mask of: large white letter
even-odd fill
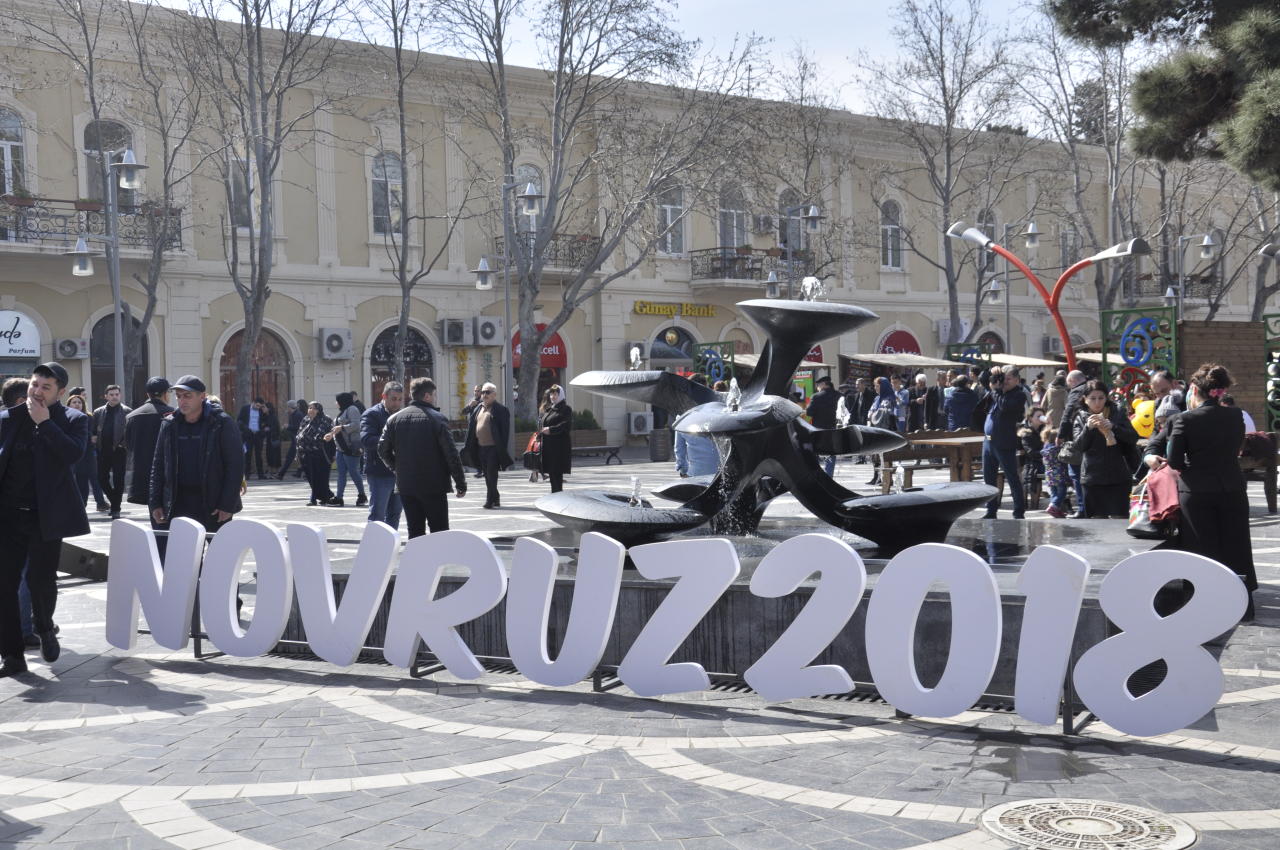
[[[998,658],[1002,618],[999,591],[988,565],[974,553],[948,544],[927,543],[914,546],[900,553],[885,567],[871,595],[866,622],[866,645],[868,664],[880,696],[899,710],[916,716],[946,717],[965,712],[977,701],[991,680]],[[914,637],[918,616],[932,583],[945,583],[950,595],[951,620],[950,649],[943,675],[932,690],[924,688],[919,681],[914,658]]]
[[[239,657],[255,657],[267,653],[276,646],[286,626],[293,599],[293,580],[288,551],[283,534],[270,524],[248,519],[234,519],[215,534],[207,549],[200,589],[201,615],[211,642],[226,654]],[[254,555],[257,591],[253,619],[247,630],[240,628],[236,607],[243,558],[251,551]]]
[[[391,575],[393,562],[399,543],[399,532],[384,523],[375,521],[367,523],[343,592],[341,604],[336,604],[329,556],[324,533],[319,527],[302,524],[289,524],[287,531],[299,610],[309,646],[316,655],[334,664],[348,666],[355,662],[378,610]]]
[[[793,593],[802,582],[817,572],[822,575],[805,605],[791,624],[773,644],[743,675],[747,683],[767,700],[774,701],[851,691],[853,683],[847,671],[840,665],[806,666],[836,638],[859,604],[866,585],[865,566],[856,552],[844,542],[826,534],[805,534],[784,541],[767,554],[751,576],[750,589],[755,596],[777,598]]]
[[[1018,587],[1025,596],[1018,648],[1015,687],[1015,707],[1019,715],[1035,723],[1052,724],[1056,719],[1090,565],[1081,557],[1057,546],[1043,545],[1033,552],[1019,574]]]
[[[1247,605],[1247,594],[1240,578],[1220,563],[1196,554],[1174,551],[1149,551],[1126,558],[1109,572],[1100,585],[1099,600],[1104,613],[1123,631],[1087,650],[1075,666],[1074,681],[1077,692],[1092,713],[1122,732],[1140,737],[1171,733],[1201,718],[1215,706],[1224,690],[1224,677],[1218,661],[1201,645],[1237,625]],[[1152,606],[1156,590],[1176,578],[1191,581],[1195,593],[1185,606],[1163,619]],[[1135,698],[1126,683],[1137,669],[1164,658],[1168,670],[1160,686]]]
[[[558,565],[556,550],[542,542],[524,536],[516,541],[506,605],[506,640],[511,659],[522,675],[536,682],[551,686],[567,686],[580,681],[592,673],[602,656],[613,625],[626,551],[621,544],[609,537],[592,532],[581,537],[571,606],[559,654],[553,663],[546,648],[550,608]]]
[[[201,524],[186,518],[174,518],[171,523],[163,570],[151,529],[131,520],[118,519],[112,523],[109,554],[108,593],[106,611],[106,637],[111,646],[131,651],[136,645],[139,609],[140,605],[156,643],[173,651],[187,647],[205,532]]]
[[[694,662],[667,664],[670,658],[741,571],[734,545],[724,538],[682,540],[642,545],[628,550],[642,577],[653,580],[672,578],[678,579],[634,641],[618,669],[618,676],[631,690],[643,697],[707,689],[711,685],[702,665]]]
[[[448,530],[410,539],[402,553],[394,589],[384,644],[384,656],[389,663],[404,668],[412,667],[421,639],[453,675],[466,679],[476,678],[485,672],[454,627],[481,616],[498,604],[506,590],[507,576],[495,550],[488,540],[472,532],[461,530]],[[461,587],[443,598],[435,598],[441,572],[446,565],[466,566],[471,573]]]

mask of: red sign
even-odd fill
[[[881,343],[877,353],[888,354],[921,354],[921,348],[917,340],[910,332],[902,330],[895,330],[887,335]]]
[[[544,343],[541,354],[540,362],[541,368],[567,368],[567,352],[563,341],[558,333],[553,333]],[[521,364],[521,354],[520,333],[517,329],[512,338],[512,356],[513,368],[519,368]],[[540,323],[535,326],[540,331],[545,329],[545,324]]]
[[[823,353],[821,345],[819,344],[813,346],[805,356],[803,361],[807,362],[823,363]]]

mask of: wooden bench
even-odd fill
[[[616,460],[620,466],[623,462],[619,456],[620,446],[617,445],[613,446],[600,445],[596,446],[573,446],[571,449],[572,455],[576,457],[583,456],[590,456],[605,455],[605,465],[609,465],[610,462]]]
[[[895,466],[903,471],[903,488],[912,487],[914,471],[919,470],[951,469],[951,464],[939,459],[942,453],[936,446],[910,444],[882,455],[884,466],[881,481],[882,493],[887,494],[891,491]],[[955,431],[937,430],[918,430],[905,435],[910,441],[975,436],[977,432],[962,430]]]
[[[1277,513],[1277,457],[1273,455],[1264,459],[1243,455],[1239,459],[1239,467],[1246,475],[1247,479],[1249,472],[1258,472],[1262,473],[1264,493],[1269,513]],[[1280,445],[1280,434],[1273,432],[1271,437]]]

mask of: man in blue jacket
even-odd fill
[[[997,481],[998,471],[1002,470],[1012,498],[1013,518],[1024,519],[1025,501],[1018,469],[1017,453],[1019,446],[1018,425],[1025,418],[1028,398],[1025,388],[1021,385],[1019,371],[1014,367],[994,367],[990,373],[991,404],[985,421],[983,451],[983,477],[986,484],[994,487]],[[996,518],[1000,500],[999,494],[988,503],[984,518]]]
[[[90,529],[82,500],[74,482],[73,467],[88,448],[90,420],[83,412],[63,407],[59,400],[68,383],[68,374],[60,364],[51,362],[34,367],[25,404],[5,411],[0,416],[0,660],[0,678],[27,672],[18,605],[18,588],[25,565],[31,598],[34,632],[40,640],[43,659],[51,663],[61,654],[53,620],[57,597],[56,572],[63,538],[86,534]]]
[[[364,451],[366,477],[369,483],[370,495],[370,506],[369,521],[381,521],[394,528],[398,528],[402,510],[401,496],[396,490],[395,474],[384,463],[378,453],[378,444],[388,419],[404,406],[404,389],[402,384],[392,381],[383,386],[380,402],[365,410],[361,415],[360,438]]]

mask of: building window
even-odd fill
[[[249,385],[250,399],[261,397],[280,415],[290,397],[290,382],[292,365],[288,349],[282,339],[269,329],[262,328],[250,358],[251,368]],[[234,417],[246,400],[238,399],[235,394],[236,364],[243,335],[243,330],[234,333],[227,341],[222,350],[219,367],[219,394],[225,410]]]
[[[107,315],[97,321],[91,330],[90,343],[90,390],[95,395],[94,406],[105,400],[102,393],[105,387],[115,383],[114,358],[114,315]],[[140,358],[126,378],[124,386],[124,404],[136,405],[146,398],[145,385],[150,373],[148,366],[149,355],[147,337],[143,335],[140,341]],[[142,333],[140,323],[136,318],[126,317],[126,321],[131,321],[134,335]],[[130,336],[126,333],[126,354]]]
[[[749,215],[745,197],[740,187],[728,186],[722,190],[719,201],[719,247],[733,247],[749,244]]]
[[[543,177],[541,169],[531,163],[525,163],[517,166],[515,170],[515,183],[517,187],[514,191],[514,195],[519,195],[523,193],[528,185],[532,184],[539,194],[543,193]],[[536,228],[536,217],[524,214],[521,201],[513,197],[512,201],[515,213],[515,228],[518,233],[524,234],[533,232]]]
[[[778,247],[785,249],[790,246],[793,252],[802,252],[808,248],[807,235],[802,217],[805,212],[802,198],[796,190],[789,189],[780,194],[778,206]],[[792,211],[792,216],[788,217],[788,210]]]
[[[901,270],[903,266],[901,220],[901,207],[896,201],[888,200],[881,205],[881,266],[888,269]]]
[[[1074,225],[1064,225],[1060,231],[1060,265],[1064,271],[1080,259],[1081,247],[1081,240],[1079,232]]]
[[[232,157],[228,164],[229,209],[231,224],[237,228],[248,229],[254,225],[254,161],[250,158]]]
[[[83,142],[86,161],[86,198],[99,201],[107,201],[108,189],[104,186],[101,165],[102,161],[121,162],[125,151],[132,146],[132,133],[123,123],[109,120],[95,120],[86,125]],[[132,208],[135,204],[135,192],[118,188],[117,201],[119,208]]]
[[[380,398],[385,384],[393,379],[395,346],[398,326],[393,325],[381,331],[375,340],[370,352],[371,384],[369,398],[371,402]],[[405,384],[417,377],[432,377],[434,373],[434,355],[429,342],[418,330],[410,326],[406,338],[403,357]]]
[[[24,170],[23,126],[20,116],[12,110],[0,106],[0,194],[11,194],[24,188],[23,174]]]
[[[663,190],[658,197],[658,217],[657,226],[660,234],[657,248],[660,252],[671,255],[681,254],[685,251],[683,191],[678,185]]]
[[[399,157],[394,154],[385,152],[374,156],[372,164],[372,217],[373,231],[378,234],[391,234],[398,233],[402,223],[403,171]]]
[[[978,228],[990,239],[995,240],[996,219],[992,210],[988,208],[982,211],[978,218]],[[977,269],[980,275],[994,270],[996,253],[981,248],[977,262]]]

